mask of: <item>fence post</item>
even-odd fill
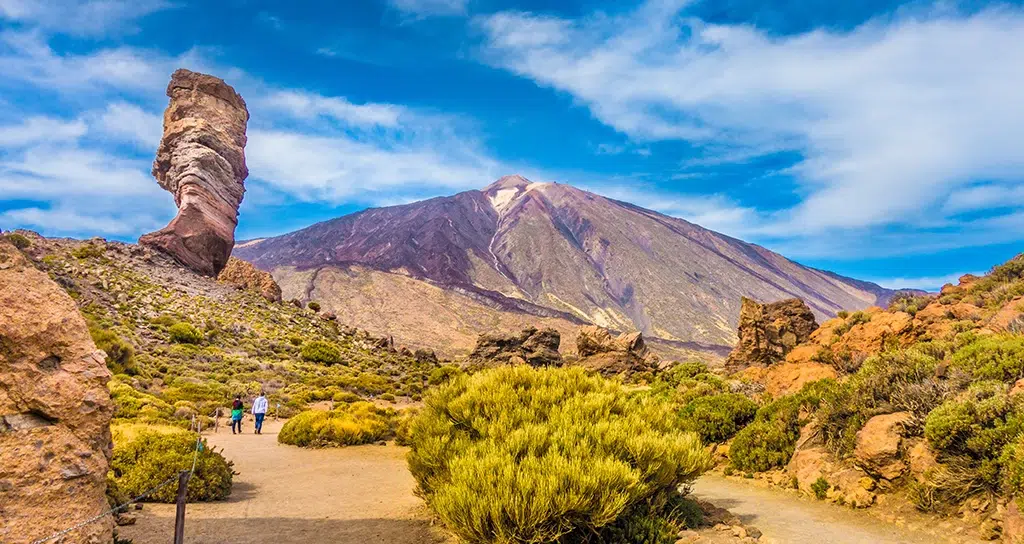
[[[182,471],[179,475],[179,479],[176,500],[176,513],[174,535],[174,544],[183,544],[184,539],[185,510],[187,494],[187,485],[191,474],[187,471]]]

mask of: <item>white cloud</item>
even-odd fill
[[[417,17],[438,16],[452,16],[465,15],[467,12],[469,0],[389,0],[390,5],[401,12]]]
[[[318,117],[326,117],[347,125],[362,127],[379,126],[393,128],[398,126],[400,116],[407,111],[403,107],[390,104],[354,104],[342,97],[326,97],[313,93],[296,90],[280,90],[259,99],[260,106],[269,110],[278,110],[309,121]]]
[[[159,114],[147,111],[136,105],[120,101],[108,103],[104,110],[92,115],[95,130],[122,141],[126,141],[135,144],[139,149],[155,152],[162,136],[162,118]]]
[[[134,21],[145,16],[171,7],[170,3],[163,0],[0,0],[0,18],[34,26],[48,30],[78,36],[102,36],[112,34],[125,34],[137,32],[138,28]]]
[[[21,123],[17,125],[0,126],[0,146],[7,147],[18,147],[39,141],[54,141],[75,140],[86,133],[86,124],[80,120],[67,121],[41,116],[34,116],[26,119]]]
[[[920,225],[942,219],[942,207],[951,194],[981,178],[1015,189],[1024,181],[1024,109],[1019,107],[1019,89],[1024,87],[1024,12],[1016,9],[991,9],[966,18],[943,15],[871,22],[847,33],[818,30],[795,36],[773,37],[747,26],[712,25],[678,17],[680,3],[657,0],[624,17],[597,15],[573,21],[519,13],[502,13],[478,20],[488,37],[484,55],[490,63],[569,94],[588,107],[597,119],[639,141],[680,139],[742,157],[783,150],[801,151],[805,158],[788,172],[797,178],[802,201],[790,209],[760,217],[779,236],[823,236],[837,229],[860,229],[890,225]]]
[[[889,289],[899,289],[903,288],[912,289],[917,289],[929,291],[938,291],[944,285],[948,283],[957,284],[958,280],[965,273],[954,273],[940,276],[920,277],[910,277],[888,278],[868,280]],[[982,275],[986,272],[974,272],[975,275]]]
[[[0,225],[15,225],[19,228],[38,229],[50,234],[74,234],[86,232],[93,236],[97,235],[116,236],[133,235],[144,225],[156,225],[160,223],[147,216],[141,224],[139,216],[127,217],[108,214],[96,215],[84,215],[76,210],[64,208],[46,209],[32,207],[16,209],[0,212]]]

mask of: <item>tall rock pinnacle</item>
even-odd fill
[[[167,89],[170,102],[164,114],[163,133],[152,171],[160,186],[174,195],[179,212],[166,228],[140,237],[140,242],[169,254],[188,267],[204,275],[215,276],[223,269],[231,253],[239,209],[244,193],[244,181],[248,174],[245,162],[246,127],[249,115],[244,101],[233,88],[219,78],[179,68],[173,75]]]

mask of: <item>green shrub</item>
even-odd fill
[[[313,311],[314,312],[319,312],[321,308],[320,304],[314,301],[310,301],[307,305],[307,308]]]
[[[318,410],[305,411],[289,419],[279,432],[278,439],[280,443],[306,447],[322,447],[366,444],[387,438],[393,433],[394,411],[380,408],[367,401],[342,405],[330,411]]]
[[[869,322],[872,316],[862,311],[856,311],[847,318],[846,317],[844,323],[834,328],[833,332],[835,336],[841,336],[843,335],[857,325]]]
[[[686,405],[680,410],[683,428],[697,432],[705,443],[724,442],[731,438],[744,426],[752,420],[758,408],[757,404],[742,394],[728,393],[699,397]]]
[[[171,325],[168,331],[172,342],[180,344],[190,344],[194,345],[202,342],[203,337],[202,333],[191,324],[184,322],[179,322]]]
[[[678,487],[696,478],[710,465],[709,457],[696,434],[676,430],[666,404],[647,397],[631,397],[620,384],[590,374],[579,368],[538,369],[523,366],[492,369],[470,376],[460,375],[428,396],[412,427],[409,466],[428,505],[465,542],[581,542],[607,529],[624,533],[636,512],[664,505]]]
[[[976,379],[987,380],[998,380],[1006,382],[1011,382],[1024,377],[1024,336],[1009,334],[1002,334],[977,337],[954,353],[952,357],[952,364],[973,375]]]
[[[842,310],[837,313],[837,317],[844,320],[849,317],[850,313],[846,310]]]
[[[340,350],[334,345],[328,342],[319,340],[314,340],[305,343],[300,350],[300,355],[304,360],[331,365],[340,363],[342,359]]]
[[[829,482],[823,477],[819,477],[816,481],[811,484],[811,489],[817,499],[823,500],[827,497],[827,493],[830,487]]]
[[[166,480],[175,476],[180,470],[189,470],[192,465],[198,437],[196,433],[173,427],[149,427],[142,425],[112,426],[115,447],[111,461],[111,468],[118,490],[130,496],[137,496]],[[189,481],[187,498],[189,502],[218,500],[226,498],[230,494],[233,474],[232,464],[203,441],[196,463],[195,472]],[[144,500],[150,502],[174,503],[177,485],[171,484],[160,489]]]
[[[106,363],[109,370],[114,374],[136,375],[140,372],[134,359],[135,351],[132,345],[121,338],[111,330],[103,328],[93,321],[89,319],[89,332],[96,346],[106,354]]]
[[[8,241],[18,249],[21,250],[26,249],[32,245],[30,239],[23,235],[19,233],[9,233],[5,235],[5,236]]]
[[[762,472],[786,465],[794,453],[796,442],[799,437],[799,427],[794,428],[785,421],[781,420],[756,420],[737,434],[730,445],[729,454],[730,461],[733,467],[742,471],[753,472]]]
[[[1024,411],[1019,400],[1009,396],[1005,385],[997,382],[981,382],[973,386],[961,397],[945,402],[929,414],[925,423],[925,436],[930,444],[940,455],[940,462],[954,462],[963,468],[967,479],[977,482],[975,486],[994,492],[1002,485],[1001,465],[1004,449],[1024,431]]]
[[[444,384],[454,377],[463,372],[458,366],[452,365],[443,365],[431,370],[428,380],[429,385],[435,386]]]
[[[92,243],[85,243],[71,251],[72,256],[78,259],[96,258],[105,255],[105,247]]]

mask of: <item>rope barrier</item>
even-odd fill
[[[181,472],[187,472],[183,470],[175,473],[175,475],[163,481],[139,495],[124,503],[115,507],[109,509],[98,515],[44,538],[33,541],[32,544],[44,544],[66,535],[74,531],[91,524],[109,515],[123,511],[127,507],[140,501],[148,497],[157,491],[178,480]],[[202,437],[198,432],[198,428],[195,416],[193,416],[192,422],[189,427],[189,431],[196,430],[198,436],[194,449],[191,469],[187,471],[190,476],[194,475],[199,453],[203,447],[201,443]]]

